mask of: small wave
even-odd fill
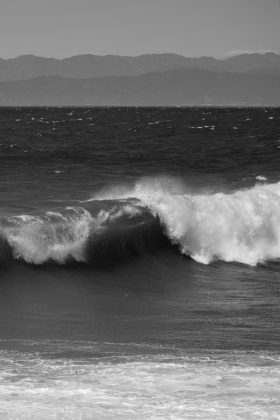
[[[266,177],[262,175],[258,175],[257,177],[256,175],[256,180],[263,182],[266,182],[267,180],[267,178]]]

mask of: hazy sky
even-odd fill
[[[199,56],[204,55],[221,56],[236,51],[262,51],[269,50],[280,51],[280,0],[0,0],[0,57],[6,58],[24,54],[34,54],[43,56],[60,58],[83,53],[133,55],[156,52],[174,52],[189,56]]]

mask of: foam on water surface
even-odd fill
[[[199,354],[176,351],[164,353],[163,347],[160,354],[146,354],[137,353],[137,346],[132,350],[137,354],[126,353],[125,349],[113,356],[105,352],[97,357],[86,355],[75,358],[59,356],[49,358],[38,353],[2,351],[0,355],[1,360],[0,383],[0,408],[1,419],[98,419],[126,419],[130,418],[141,419],[151,418],[156,419],[232,419],[236,418],[261,419],[279,419],[280,360],[278,355],[267,352],[203,352]],[[80,343],[80,352],[90,349],[90,343],[84,348]]]

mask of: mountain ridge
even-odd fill
[[[118,76],[81,79],[66,78],[59,76],[41,76],[30,80],[0,82],[0,106],[200,106],[204,105],[223,106],[280,106],[280,74],[272,75],[248,73],[237,73],[209,71],[197,68],[184,68],[160,72],[152,72],[137,76]]]
[[[206,70],[220,72],[227,71],[241,73],[258,69],[266,69],[273,68],[274,72],[278,69],[280,75],[280,54],[270,52],[262,54],[258,53],[246,53],[222,59],[204,56],[197,58],[193,58],[173,53],[151,54],[143,54],[135,57],[129,56],[107,55],[103,56],[90,54],[82,54],[62,59],[41,57],[33,55],[22,55],[14,58],[6,59],[0,59],[0,81],[15,81],[32,79],[39,76],[48,76],[52,75],[76,79],[84,79],[96,77],[127,76],[139,76],[145,73],[167,71],[180,68],[200,68]]]

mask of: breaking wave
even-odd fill
[[[256,265],[263,262],[280,258],[280,183],[270,184],[258,184],[252,188],[226,193],[193,193],[179,180],[168,177],[142,179],[132,186],[119,186],[102,191],[75,208],[71,207],[58,212],[48,212],[43,215],[2,216],[0,222],[0,258],[2,262],[10,258],[23,260],[33,264],[40,264],[52,261],[61,265],[73,261],[103,266],[149,252],[156,252],[159,248],[175,245],[182,253],[201,263],[207,264],[215,260]]]
[[[82,207],[64,209],[60,212],[48,212],[42,216],[33,216],[25,215],[6,217],[2,217],[0,231],[0,260],[2,264],[14,259],[37,265],[52,262],[63,264],[76,262],[91,264],[98,267],[109,267],[113,264],[142,254],[146,252],[152,252],[164,246],[170,246],[168,240],[164,234],[158,219],[136,205],[122,204],[112,206],[111,210],[100,210],[97,215],[92,215],[90,211]]]
[[[218,259],[229,262],[238,262],[252,265],[280,258],[280,183],[270,184],[258,184],[252,188],[228,193],[200,193],[196,194],[188,192],[181,182],[168,177],[152,179],[146,178],[139,182],[131,189],[126,191],[122,187],[119,194],[116,188],[98,195],[93,199],[110,199],[134,197],[156,217],[158,217],[170,241],[178,246],[183,254],[190,256],[197,261],[206,264]]]

